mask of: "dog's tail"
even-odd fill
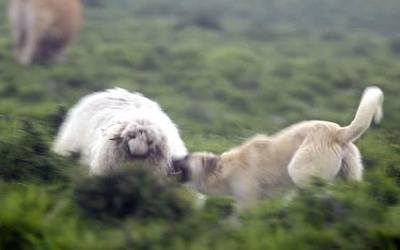
[[[373,86],[365,89],[362,97],[357,111],[354,119],[351,124],[347,126],[342,128],[338,131],[337,138],[341,143],[346,143],[354,141],[360,137],[369,127],[373,118],[376,124],[380,122],[383,116],[382,106],[384,97],[382,90],[379,87]]]

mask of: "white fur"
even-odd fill
[[[162,110],[158,104],[138,93],[132,93],[120,88],[115,88],[85,96],[71,109],[61,127],[54,143],[54,151],[59,154],[67,156],[75,152],[81,154],[81,159],[83,163],[90,166],[90,174],[102,174],[119,167],[121,163],[131,159],[129,153],[136,153],[140,154],[151,148],[145,142],[149,140],[162,151],[162,159],[146,159],[150,165],[157,165],[163,171],[170,167],[172,159],[184,157],[188,152],[180,136],[177,127]],[[129,150],[120,146],[113,138],[127,138],[129,133],[137,133],[135,140],[129,140],[126,144]],[[145,141],[141,141],[142,135]]]

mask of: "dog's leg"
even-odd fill
[[[252,207],[256,204],[258,196],[257,194],[258,190],[258,186],[256,182],[249,176],[245,176],[241,175],[236,178],[236,180],[233,180],[231,185],[232,191],[232,193],[235,198],[237,202],[236,204],[236,208],[240,211],[240,210],[244,210]]]
[[[351,143],[346,149],[343,159],[342,164],[342,166],[338,175],[343,177],[347,180],[360,181],[362,180],[363,166],[361,159],[361,155],[358,149],[355,145]]]
[[[24,15],[25,19],[24,30],[25,28],[25,33],[24,42],[21,47],[19,53],[19,62],[24,65],[27,65],[31,63],[34,56],[37,50],[39,40],[38,27],[38,14],[39,14],[36,8],[31,1],[24,5],[25,11]]]
[[[12,37],[13,39],[13,50],[14,54],[18,59],[18,56],[20,52],[20,50],[24,43],[25,38],[26,26],[26,19],[24,9],[26,9],[24,6],[23,2],[15,0],[11,1],[8,14],[9,15],[9,19]]]
[[[300,187],[307,186],[315,177],[330,181],[336,177],[340,169],[342,157],[342,147],[331,140],[329,132],[322,127],[316,127],[305,139],[302,144],[293,156],[288,166],[288,171],[291,178],[296,185]]]
[[[27,6],[28,10],[26,13],[26,17],[27,27],[26,34],[25,43],[23,48],[21,48],[21,53],[19,59],[20,63],[24,65],[30,64],[39,51],[41,41],[45,35],[46,31],[51,23],[53,18],[51,14],[35,6],[33,2],[29,2]]]

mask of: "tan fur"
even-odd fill
[[[383,99],[383,95],[380,89],[376,87],[370,87],[365,91],[356,116],[352,124],[344,128],[335,123],[324,121],[306,121],[295,124],[271,136],[261,135],[253,137],[241,145],[220,155],[215,155],[211,153],[195,153],[188,155],[185,159],[174,162],[174,167],[179,171],[184,171],[190,184],[201,192],[208,194],[230,195],[236,198],[242,207],[250,205],[260,197],[273,195],[294,186],[304,187],[309,184],[312,179],[316,177],[329,181],[340,175],[349,180],[360,181],[362,177],[362,166],[360,153],[352,141],[357,138],[368,128],[373,117],[377,115],[381,118],[382,114],[381,106]]]
[[[59,61],[62,57],[66,47],[76,36],[81,25],[82,19],[82,6],[80,0],[10,0],[9,9],[9,18],[11,30],[13,38],[15,56],[20,63],[26,65],[30,64],[36,58],[41,58],[54,61]]]

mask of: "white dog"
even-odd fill
[[[54,151],[59,154],[67,156],[73,153],[79,153],[84,164],[89,165],[91,174],[103,174],[117,168],[124,162],[140,159],[144,160],[147,166],[153,167],[165,174],[169,172],[172,159],[178,159],[187,155],[187,150],[175,125],[156,103],[138,93],[131,93],[123,89],[117,88],[91,94],[82,98],[75,107],[71,109],[61,127],[54,143]]]
[[[182,181],[187,182],[201,192],[208,194],[231,195],[238,201],[240,207],[251,205],[259,198],[263,196],[269,196],[296,185],[300,187],[306,186],[315,177],[330,181],[338,175],[342,175],[345,179],[358,181],[362,180],[362,174],[363,168],[359,151],[353,142],[361,136],[368,128],[373,118],[378,123],[382,117],[382,111],[383,93],[378,87],[369,87],[365,91],[354,119],[349,126],[343,127],[329,121],[306,121],[295,124],[271,136],[261,135],[254,137],[243,144],[220,155],[215,155],[211,153],[192,153],[183,159],[174,161],[174,168],[176,173],[181,175]]]

